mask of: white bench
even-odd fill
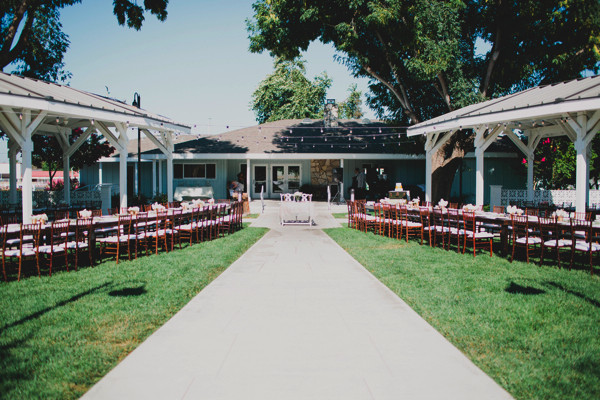
[[[175,189],[174,196],[174,201],[187,201],[197,199],[202,199],[202,200],[214,198],[214,194],[212,186],[187,187],[183,186],[179,186]]]

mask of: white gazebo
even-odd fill
[[[0,73],[0,129],[9,136],[10,184],[10,203],[17,204],[16,154],[20,149],[22,153],[22,213],[24,222],[30,222],[32,211],[32,159],[33,143],[32,138],[33,134],[50,135],[56,137],[62,147],[65,176],[68,176],[70,158],[87,139],[92,132],[96,131],[103,135],[119,153],[120,159],[119,178],[121,207],[127,207],[127,158],[128,128],[139,128],[165,154],[167,161],[167,190],[169,201],[173,199],[173,136],[175,132],[190,133],[190,127],[119,101],[79,90],[66,86],[18,76]],[[69,140],[72,130],[77,128],[82,129],[84,133],[71,145]],[[65,202],[70,203],[69,185],[65,183]]]
[[[500,134],[507,135],[526,156],[528,168],[527,186],[528,192],[528,200],[533,200],[533,171],[534,151],[541,140],[548,137],[567,136],[573,141],[577,155],[576,178],[576,211],[584,213],[589,197],[589,145],[600,129],[600,75],[560,83],[537,87],[463,108],[413,126],[408,129],[408,135],[426,135],[426,200],[431,201],[432,195],[432,157],[448,140],[453,134],[462,129],[472,129],[475,134],[476,176],[476,205],[482,205],[484,197],[484,152]]]

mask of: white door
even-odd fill
[[[301,170],[299,165],[273,165],[271,168],[271,176],[270,195],[275,196],[282,193],[292,193],[299,191],[301,180]]]

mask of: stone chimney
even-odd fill
[[[325,106],[324,115],[324,127],[338,127],[338,107],[334,99],[327,99],[327,102]]]

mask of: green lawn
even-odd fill
[[[130,262],[107,261],[92,268],[83,268],[76,272],[59,272],[50,277],[31,277],[18,282],[0,283],[0,398],[13,399],[55,398],[66,399],[78,398],[128,354],[238,258],[265,233],[266,229],[246,227],[232,235],[216,240],[199,244],[169,253],[140,258]]]
[[[472,255],[463,255],[411,242],[407,243],[346,228],[325,230],[330,236],[441,333],[517,399],[600,399],[600,280],[598,276],[590,276],[589,269],[575,270],[560,270],[553,266],[540,267],[522,262],[511,263],[496,255],[492,258],[482,252],[474,259]]]
[[[346,212],[342,213],[332,213],[332,216],[337,219],[347,219],[348,217],[348,213]]]

